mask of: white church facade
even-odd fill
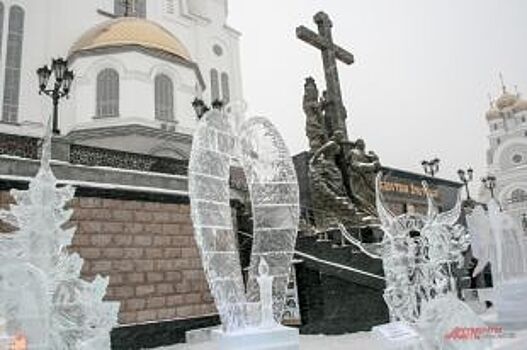
[[[488,173],[496,177],[496,186],[494,190],[495,197],[499,202],[502,208],[516,219],[519,226],[527,235],[527,100],[523,99],[519,93],[511,93],[502,85],[502,95],[491,103],[491,108],[485,113],[489,128],[489,148],[487,152],[487,163]],[[488,199],[491,192],[482,187],[482,198]]]
[[[69,98],[59,101],[59,135],[67,141],[93,146],[154,155],[187,158],[190,145],[190,137],[198,120],[191,102],[198,96],[208,104],[217,99],[225,103],[243,99],[239,55],[239,43],[240,33],[227,25],[228,6],[226,0],[58,0],[46,1],[24,0],[0,0],[0,100],[2,104],[2,115],[0,119],[0,133],[36,136],[41,135],[44,121],[52,112],[51,100],[38,94],[38,78],[35,70],[57,57],[66,57],[75,76]]]

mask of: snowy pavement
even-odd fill
[[[360,332],[356,333],[337,336],[309,335],[300,335],[300,350],[384,350],[380,343],[376,340],[371,332]],[[494,341],[493,350],[523,350],[527,348],[527,330],[515,331],[515,336],[510,339],[498,339]],[[158,348],[155,350],[216,350],[214,344],[210,342],[196,344],[180,344],[168,347]]]
[[[338,336],[308,335],[300,335],[300,350],[319,350],[323,349],[340,350],[383,350],[379,343],[374,339],[372,334],[368,332],[360,332],[356,333]],[[158,350],[215,350],[213,343],[207,342],[208,343],[195,344],[191,345],[187,344],[179,344],[174,346],[155,349]]]

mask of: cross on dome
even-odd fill
[[[124,12],[123,16],[125,17],[129,17],[130,15],[131,14],[135,12],[136,3],[135,0],[121,0],[122,4],[124,8]]]

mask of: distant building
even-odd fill
[[[490,108],[486,113],[486,117],[489,127],[489,148],[487,152],[487,163],[488,173],[496,177],[495,197],[500,203],[503,209],[515,218],[519,226],[527,233],[527,109],[527,100],[521,98],[519,93],[511,93],[502,85],[502,94],[496,100],[491,102]],[[481,193],[484,200],[490,198],[490,192],[482,186]]]

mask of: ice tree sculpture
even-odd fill
[[[75,228],[64,229],[63,225],[70,219],[73,210],[63,208],[74,197],[74,189],[69,186],[59,187],[50,166],[51,142],[51,127],[48,127],[43,143],[40,168],[35,178],[30,181],[28,190],[23,191],[15,190],[11,192],[16,202],[9,211],[0,211],[0,219],[17,228],[13,233],[0,235],[0,314],[7,320],[7,333],[11,336],[26,336],[29,349],[57,350],[72,349],[110,349],[110,331],[117,324],[118,302],[102,302],[108,283],[108,278],[97,277],[90,283],[79,278],[83,260],[78,254],[68,252],[67,247],[71,242]]]
[[[224,332],[234,332],[252,326],[259,326],[261,319],[259,275],[258,268],[263,259],[268,268],[268,275],[273,281],[273,310],[275,321],[280,321],[284,304],[287,280],[296,240],[299,215],[299,195],[297,178],[288,149],[276,128],[266,118],[253,118],[242,123],[235,134],[230,120],[240,120],[228,113],[212,110],[201,119],[194,135],[189,167],[189,187],[192,217],[196,241],[200,250],[206,276],[222,321]],[[246,287],[242,276],[236,235],[231,218],[229,177],[230,167],[236,158],[241,164],[245,172],[251,199],[254,231],[251,260]]]

